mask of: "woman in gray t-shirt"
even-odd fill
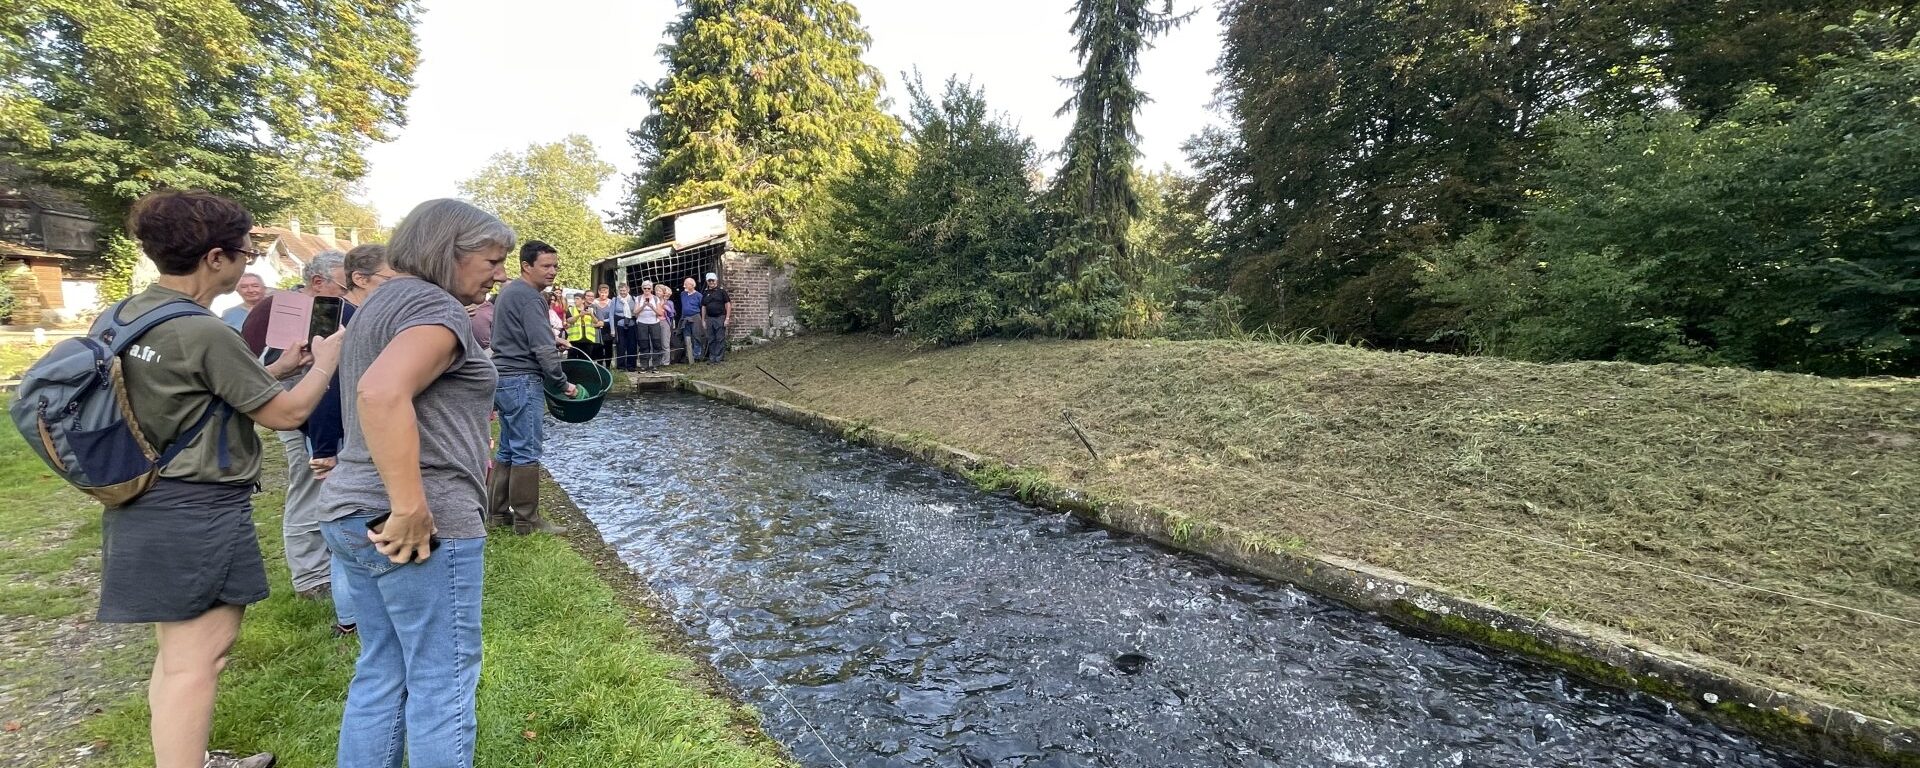
[[[388,262],[395,275],[372,292],[349,326],[340,371],[345,440],[322,494],[322,530],[355,595],[360,651],[343,718],[338,754],[340,766],[399,765],[403,752],[413,765],[472,765],[475,737],[475,694],[479,675],[488,409],[496,380],[495,368],[474,336],[465,305],[481,301],[494,283],[506,279],[501,266],[514,240],[511,229],[494,217],[462,201],[445,199],[423,202],[400,223],[388,245]]]

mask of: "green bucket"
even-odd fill
[[[557,389],[551,384],[546,384],[544,389],[550,414],[559,420],[571,423],[585,423],[597,415],[613,382],[613,375],[608,369],[590,360],[568,359],[562,362],[564,375],[569,382],[575,385],[577,392],[576,397],[570,399],[562,389]]]

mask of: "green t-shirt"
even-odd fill
[[[143,432],[156,450],[164,450],[218,401],[224,401],[236,411],[224,426],[229,466],[222,471],[219,456],[221,425],[217,416],[159,475],[166,478],[205,483],[255,483],[259,477],[261,446],[248,413],[260,408],[284,390],[252,355],[238,333],[211,313],[204,316],[187,316],[165,322],[145,334],[121,355],[127,394]],[[120,312],[124,322],[174,299],[189,299],[185,294],[155,285],[131,298]]]

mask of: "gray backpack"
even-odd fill
[[[124,322],[119,316],[125,302],[117,303],[97,320],[87,336],[60,341],[24,374],[10,409],[14,423],[28,443],[56,474],[110,508],[124,505],[148,490],[162,469],[220,413],[231,414],[231,409],[219,401],[163,450],[150,445],[136,419],[127,396],[120,355],[148,331],[166,321],[195,314],[212,315],[207,309],[187,299],[176,299]],[[221,463],[227,463],[225,443],[221,447]]]

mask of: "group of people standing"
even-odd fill
[[[559,255],[537,240],[519,248],[519,279],[506,280],[516,235],[496,217],[460,200],[421,203],[399,224],[388,243],[313,259],[302,291],[345,299],[344,330],[279,350],[264,346],[274,295],[248,296],[236,330],[207,310],[157,324],[121,359],[132,424],[169,456],[148,491],[104,512],[100,620],[155,624],[158,646],[150,692],[152,741],[157,768],[267,768],[275,757],[207,752],[217,681],[247,605],[268,597],[268,583],[251,516],[262,467],[257,424],[276,431],[288,458],[289,486],[283,534],[297,594],[334,601],[336,635],[358,638],[360,647],[340,729],[337,764],[343,768],[472,766],[475,747],[484,540],[489,522],[523,533],[561,530],[537,515],[543,385],[574,393],[559,364],[563,341],[554,336],[540,292],[554,281]],[[158,282],[110,310],[115,323],[185,301],[204,307],[240,286],[258,254],[250,237],[254,219],[240,204],[204,191],[161,191],[137,201],[127,227],[160,271]],[[500,442],[489,466],[489,409],[472,407],[491,398],[500,421]]]
[[[620,371],[653,372],[672,363],[677,339],[687,362],[723,362],[731,323],[732,299],[716,273],[708,272],[704,288],[692,277],[685,278],[677,295],[667,284],[643,279],[637,296],[624,281],[616,289],[602,283],[596,294],[580,293],[570,307],[555,307],[568,345]]]

